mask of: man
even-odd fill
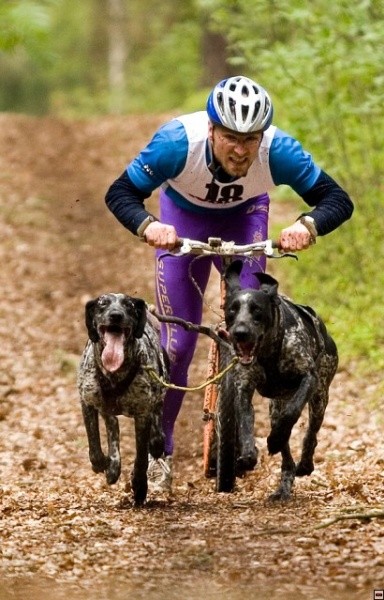
[[[177,117],[161,127],[149,143],[127,167],[123,174],[112,184],[106,195],[107,205],[121,223],[157,250],[156,288],[158,312],[181,317],[190,322],[200,323],[202,316],[202,296],[207,286],[212,260],[209,256],[194,262],[192,281],[188,270],[193,256],[174,257],[165,255],[164,251],[173,249],[181,236],[205,241],[212,235],[241,245],[268,238],[269,191],[279,184],[289,185],[313,209],[297,217],[297,221],[281,231],[278,240],[283,251],[305,250],[320,235],[326,235],[352,216],[353,205],[347,193],[313,161],[311,155],[302,148],[299,142],[272,124],[273,108],[269,95],[259,84],[243,76],[237,76],[219,82],[209,95],[206,110]],[[150,460],[149,477],[155,487],[170,492],[172,479],[173,432],[184,394],[181,390],[168,390],[164,406],[165,457],[158,461]],[[186,386],[188,369],[195,350],[197,335],[174,325],[162,324],[162,342],[171,358],[171,381],[178,386]],[[266,269],[264,257],[245,260],[241,276],[243,287],[255,287],[253,272]],[[147,213],[143,202],[160,186],[160,218]]]

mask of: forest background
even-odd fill
[[[359,375],[376,373],[379,382],[384,362],[384,336],[382,300],[384,287],[383,144],[384,139],[382,45],[384,37],[384,4],[379,0],[339,0],[335,4],[324,0],[191,0],[167,0],[159,4],[156,0],[66,0],[23,1],[2,0],[0,4],[0,111],[52,116],[73,121],[96,118],[108,114],[177,114],[204,108],[209,88],[224,77],[240,73],[256,79],[270,91],[275,107],[275,124],[298,138],[319,164],[346,188],[355,203],[353,219],[319,242],[311,251],[302,253],[295,267],[276,266],[284,281],[284,288],[296,301],[315,306],[325,319],[339,346],[342,366]],[[283,186],[273,194],[273,201],[297,207],[297,214],[306,206]],[[378,394],[382,395],[383,385],[378,384]]]

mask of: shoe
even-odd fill
[[[147,473],[148,481],[148,489],[152,492],[156,492],[171,493],[172,489],[173,470],[172,457],[169,455],[155,460],[150,454]]]

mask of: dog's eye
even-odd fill
[[[108,298],[105,296],[101,296],[100,298],[99,296],[98,303],[97,301],[98,306],[103,308],[103,307],[107,306],[108,302]]]
[[[128,310],[133,311],[134,309],[134,304],[131,300],[126,298],[125,300],[124,298],[123,304]]]
[[[240,302],[236,299],[229,303],[228,302],[226,309],[228,313],[230,313],[234,314],[239,310],[241,306]]]
[[[231,319],[235,318],[236,314],[237,314],[237,310],[233,308],[231,308],[227,310],[226,316]]]
[[[255,321],[261,321],[262,319],[262,312],[259,307],[255,307],[252,312],[252,316]]]

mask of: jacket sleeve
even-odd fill
[[[302,196],[303,200],[310,206],[315,208],[310,212],[306,212],[301,215],[309,215],[314,219],[317,231],[319,235],[325,235],[334,230],[351,217],[354,209],[352,201],[347,193],[325,172],[322,170],[314,185],[306,192]]]
[[[153,217],[144,207],[144,200],[150,196],[150,194],[145,194],[135,186],[125,171],[122,175],[112,183],[106,194],[105,199],[107,206],[121,224],[134,234],[137,234],[137,230],[146,218]]]

